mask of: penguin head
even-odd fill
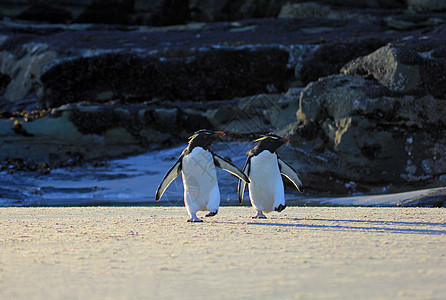
[[[206,150],[219,138],[225,135],[225,133],[221,131],[215,131],[202,129],[198,131],[197,131],[190,137],[189,138],[189,147],[188,145],[189,150],[191,150],[196,147],[201,147]]]
[[[258,142],[256,146],[254,148],[256,153],[259,153],[265,150],[269,150],[273,154],[278,148],[284,144],[289,142],[290,141],[288,138],[279,136],[272,133],[269,133],[257,139],[253,142]]]

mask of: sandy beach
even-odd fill
[[[25,208],[0,208],[0,299],[165,299],[170,298],[249,299],[253,298],[282,299],[446,299],[446,210],[441,208],[364,208],[290,207],[280,214],[270,213],[267,220],[252,220],[253,209],[248,207],[221,207],[218,215],[198,224],[188,223],[185,207],[129,207]]]

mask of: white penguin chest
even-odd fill
[[[277,155],[268,151],[263,151],[263,152],[251,158],[251,163],[249,177],[251,183],[248,185],[251,202],[256,209],[261,211],[268,212],[272,211],[279,204],[285,204],[283,183],[278,165]]]
[[[274,184],[281,183],[281,178],[280,171],[278,166],[277,155],[268,151],[264,151],[259,154],[251,158],[251,162],[250,177],[256,185],[262,185],[266,184],[269,185]]]
[[[216,171],[212,154],[200,147],[196,147],[187,155],[183,157],[182,164],[182,177],[187,198],[192,198],[196,199],[209,197],[217,187],[218,190]]]

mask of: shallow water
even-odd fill
[[[106,165],[101,167],[85,166],[56,169],[45,175],[27,172],[11,174],[0,172],[0,207],[13,206],[71,206],[142,205],[183,206],[183,189],[181,176],[174,180],[168,188],[159,202],[155,202],[155,192],[164,175],[176,161],[186,144],[173,148],[148,152],[141,155],[120,159],[110,160]],[[286,200],[288,205],[311,206],[398,206],[402,203],[407,203],[415,199],[413,204],[417,205],[416,201],[423,202],[422,197],[431,197],[433,193],[441,193],[441,197],[446,197],[446,188],[419,190],[396,194],[366,195],[358,195],[346,197],[319,197],[300,193],[292,187],[286,189]],[[213,145],[213,150],[222,157],[230,158],[235,165],[242,168],[246,159],[246,151],[252,146],[252,142],[220,142]],[[239,205],[237,198],[237,190],[238,178],[222,170],[217,168],[217,174],[221,197],[221,205]],[[250,205],[247,189],[246,188],[243,205]],[[431,206],[425,203],[421,206]]]
[[[183,205],[183,189],[181,176],[174,180],[158,203],[155,202],[155,191],[164,175],[176,161],[185,145],[158,151],[151,151],[141,155],[109,161],[106,166],[100,167],[87,166],[56,169],[47,175],[42,175],[24,172],[12,174],[5,172],[0,172],[0,206],[69,206],[92,205]],[[216,143],[213,148],[216,153],[223,157],[230,157],[235,165],[241,168],[246,158],[245,152],[252,144],[248,142],[239,142],[235,143]],[[229,204],[233,205],[238,204],[237,197],[237,188],[238,178],[217,168],[222,205]],[[248,197],[245,197],[245,204],[249,203]]]

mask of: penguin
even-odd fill
[[[176,163],[171,167],[165,175],[156,191],[156,201],[159,201],[165,191],[172,181],[181,173],[184,187],[184,202],[190,218],[187,222],[203,222],[195,215],[199,211],[210,211],[205,217],[215,216],[218,212],[220,201],[220,195],[215,167],[218,167],[238,177],[241,181],[249,183],[248,177],[238,168],[230,162],[219,156],[209,149],[212,144],[219,138],[226,134],[221,131],[214,131],[202,129],[194,133],[189,139],[188,146],[184,149]]]
[[[247,152],[247,159],[242,171],[247,175],[250,181],[248,186],[251,204],[257,211],[257,215],[252,218],[264,219],[268,218],[263,214],[273,211],[281,212],[286,208],[283,182],[281,176],[281,174],[288,178],[300,192],[303,192],[303,186],[298,174],[295,170],[276,153],[277,148],[290,141],[288,138],[269,133],[253,141],[258,142],[252,149]],[[239,202],[242,203],[246,183],[239,180],[238,189],[238,194]]]

